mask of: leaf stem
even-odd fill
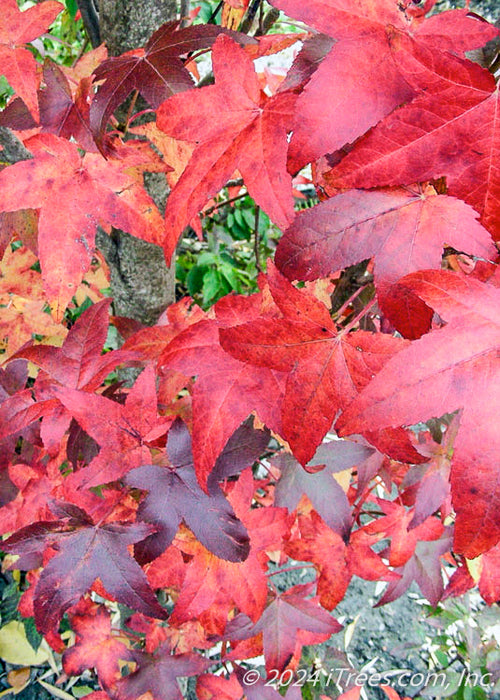
[[[260,264],[259,249],[260,240],[259,229],[260,207],[256,205],[254,224],[254,246],[255,264],[256,268],[259,273],[263,271],[261,263]]]

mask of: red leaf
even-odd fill
[[[164,100],[174,94],[194,87],[192,78],[180,57],[197,50],[210,47],[223,30],[215,25],[201,25],[179,28],[180,21],[172,21],[164,24],[153,34],[143,49],[135,49],[116,57],[112,57],[102,62],[94,71],[95,81],[103,81],[91,106],[91,126],[97,141],[102,148],[105,127],[108,120],[115,110],[128,96],[134,90],[138,90],[155,110]],[[242,41],[252,42],[252,39],[241,36]]]
[[[36,93],[40,81],[37,72],[37,64],[33,56],[23,45],[32,41],[45,32],[64,7],[61,3],[50,0],[38,4],[21,13],[15,0],[2,0],[2,22],[0,28],[0,63],[3,73],[20,98],[24,101],[34,116],[38,118],[38,108]]]
[[[283,435],[289,443],[296,458],[304,465],[313,457],[316,449],[331,426],[337,412],[355,398],[358,392],[398,349],[405,346],[405,341],[381,334],[375,335],[360,331],[355,333],[338,333],[325,305],[306,291],[296,289],[278,273],[274,265],[268,264],[268,280],[275,302],[282,312],[283,318],[262,318],[237,326],[220,329],[221,346],[241,361],[288,373],[283,409]]]
[[[285,549],[288,555],[299,561],[311,561],[319,571],[318,594],[322,606],[329,610],[335,608],[343,598],[353,575],[370,580],[384,580],[399,579],[383,563],[379,556],[371,548],[381,537],[368,536],[365,529],[358,530],[352,534],[347,544],[338,534],[325,525],[317,513],[312,512],[310,517],[299,516],[300,539],[293,539],[288,542]]]
[[[271,507],[255,509],[251,508],[256,486],[249,468],[240,478],[231,492],[229,499],[237,515],[248,530],[250,541],[250,553],[246,561],[236,563],[224,561],[209,553],[197,543],[190,542],[184,536],[175,543],[187,554],[194,555],[186,570],[186,576],[170,621],[189,619],[198,616],[223,597],[226,607],[234,602],[240,610],[256,623],[264,609],[268,592],[267,579],[265,573],[268,561],[265,550],[280,550],[284,538],[289,532],[289,519],[285,509]],[[222,627],[218,633],[223,634],[227,619],[225,613]]]
[[[31,138],[27,144],[35,158],[10,165],[0,172],[0,186],[2,190],[1,211],[16,211],[21,207],[40,209],[38,246],[45,291],[54,309],[54,315],[60,320],[69,301],[90,265],[94,248],[97,225],[112,225],[119,227],[140,238],[157,243],[163,239],[163,225],[159,212],[150,197],[126,172],[126,164],[121,161],[106,160],[97,154],[88,154],[82,158],[74,144],[49,133]]]
[[[67,79],[61,69],[54,63],[46,62],[43,71],[46,88],[39,93],[40,113],[40,121],[43,131],[53,133],[69,140],[72,135],[85,151],[96,151],[96,146],[90,129],[89,118],[89,102],[91,86],[90,78],[81,80],[73,96]]]
[[[497,545],[490,550],[482,555],[481,566],[481,574],[479,582],[479,592],[488,605],[492,605],[500,599],[500,545]]]
[[[261,633],[263,634],[263,643],[266,660],[266,669],[277,669],[281,671],[289,664],[297,649],[301,649],[299,631],[307,631],[311,633],[308,637],[308,643],[324,641],[334,634],[342,629],[341,625],[328,613],[313,601],[304,597],[304,586],[295,586],[280,595],[276,595],[257,623],[245,622],[245,615],[239,615],[230,622],[225,633],[232,640],[248,639]]]
[[[178,370],[189,376],[198,375],[193,390],[193,453],[196,472],[200,484],[204,487],[217,458],[233,432],[252,411],[256,411],[259,417],[268,427],[277,432],[281,431],[280,406],[283,389],[283,374],[265,368],[257,369],[235,359],[222,350],[219,341],[219,327],[216,321],[206,320],[191,326],[177,336],[166,348],[159,360],[159,366]]]
[[[223,677],[219,676],[204,674],[199,677],[197,681],[196,692],[198,700],[242,700],[244,696],[244,692],[235,675],[231,674],[227,679]]]
[[[342,434],[378,429],[390,425],[412,424],[462,408],[458,437],[455,441],[451,477],[453,504],[457,514],[454,549],[472,558],[496,544],[500,537],[500,527],[497,515],[500,504],[497,468],[500,447],[497,428],[499,375],[497,357],[500,334],[498,318],[500,290],[475,280],[444,271],[425,271],[407,276],[403,283],[448,321],[446,326],[419,339],[390,360],[341,417],[337,426]]]
[[[107,591],[119,601],[147,615],[163,619],[167,614],[158,603],[141,568],[128,552],[128,545],[141,541],[151,533],[151,526],[140,523],[126,524],[114,523],[95,525],[85,512],[71,504],[63,504],[58,510],[58,514],[69,516],[68,526],[63,522],[47,523],[36,523],[20,530],[3,543],[3,549],[22,555],[16,566],[32,568],[33,556],[42,552],[47,544],[56,544],[59,549],[44,568],[35,591],[35,622],[42,633],[57,632],[61,617],[68,608],[78,602],[81,596],[89,590],[96,579],[100,579]]]
[[[300,214],[281,239],[276,255],[276,264],[288,278],[309,280],[327,276],[336,271],[374,256],[374,274],[380,306],[396,328],[407,338],[416,338],[429,329],[432,312],[422,301],[409,294],[403,305],[400,288],[391,291],[391,286],[400,278],[419,269],[440,268],[444,243],[487,260],[494,256],[495,248],[490,235],[476,220],[479,216],[473,209],[455,198],[435,195],[434,189],[430,188],[426,193],[413,193],[404,189],[368,192],[353,190],[338,195]]]
[[[147,443],[155,440],[167,431],[172,419],[158,416],[154,368],[149,367],[139,376],[127,397],[125,405],[121,405],[100,395],[68,388],[54,388],[54,393],[63,405],[89,435],[101,446],[101,450],[88,466],[81,469],[68,478],[73,487],[78,488],[96,486],[119,479],[131,469],[152,460]]]
[[[106,609],[101,605],[97,605],[84,599],[70,619],[72,628],[76,634],[76,643],[64,652],[62,660],[65,674],[78,676],[86,669],[95,668],[102,686],[108,688],[121,677],[119,660],[133,660],[133,654],[126,644],[126,638],[113,635],[110,616]]]
[[[291,178],[286,171],[287,132],[291,130],[291,119],[296,99],[295,95],[286,93],[267,98],[261,91],[251,60],[239,46],[226,36],[220,35],[214,45],[212,58],[216,85],[172,97],[157,110],[157,126],[174,138],[198,143],[187,166],[168,199],[166,211],[166,227],[172,231],[171,254],[179,235],[210,198],[224,186],[236,170],[240,171],[250,194],[278,226],[284,227],[291,223],[294,216]]]
[[[399,40],[412,36],[418,50],[421,46],[430,53],[450,50],[460,52],[481,46],[496,35],[496,30],[485,22],[480,22],[462,11],[451,12],[443,25],[442,15],[436,20],[415,21],[410,13],[405,13],[404,5],[388,0],[376,3],[366,0],[355,3],[347,3],[343,0],[314,0],[304,3],[299,0],[274,0],[273,4],[291,16],[338,40],[309,82],[297,102],[297,114],[289,156],[289,170],[294,173],[307,163],[326,153],[335,151],[347,143],[351,143],[400,105],[415,97],[413,86],[407,82],[407,74],[401,72],[399,58]],[[451,26],[455,30],[450,37]],[[425,71],[432,74],[432,68]]]
[[[500,131],[498,124],[499,92],[491,73],[467,62],[456,66],[450,77],[442,81],[442,88],[420,96],[388,117],[354,147],[352,152],[332,171],[329,181],[339,187],[368,187],[410,183],[446,177],[448,193],[464,200],[480,213],[482,222],[497,241],[500,237],[500,186],[498,170],[495,165],[500,146]]]

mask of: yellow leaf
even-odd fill
[[[12,621],[0,629],[0,657],[8,663],[23,666],[28,666],[41,665],[47,662],[48,658],[47,652],[42,647],[35,652],[27,638],[24,626],[21,622]]]
[[[473,559],[466,559],[467,567],[471,576],[476,584],[478,583],[481,575],[482,567],[482,555],[481,555]]]

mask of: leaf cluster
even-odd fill
[[[0,292],[2,343],[0,378],[0,518],[5,567],[21,582],[19,602],[8,588],[1,602],[3,628],[29,639],[11,609],[33,620],[47,655],[60,654],[64,678],[90,673],[99,685],[91,700],[183,697],[177,678],[193,677],[198,698],[299,698],[303,646],[326,642],[343,628],[333,615],[354,576],[387,584],[377,606],[396,600],[415,582],[432,607],[475,588],[489,607],[500,599],[499,445],[499,341],[500,137],[496,61],[473,63],[469,53],[498,38],[499,30],[465,8],[433,13],[434,2],[274,0],[272,5],[306,28],[288,69],[261,69],[261,60],[297,43],[297,34],[262,34],[263,17],[254,36],[233,29],[256,4],[226,0],[219,25],[166,23],[141,48],[109,59],[103,46],[85,54],[72,66],[37,60],[30,47],[65,9],[54,0],[20,11],[15,0],[5,0],[0,33],[1,67],[15,94],[0,115],[0,125],[13,128],[33,157],[0,170]],[[114,226],[162,247],[168,262],[187,228],[179,281],[201,304],[184,295],[151,328],[110,315],[109,270],[94,245],[97,227],[112,235]],[[143,187],[145,172],[161,173],[171,188],[164,217]],[[273,582],[276,574],[308,568],[312,580],[282,590]],[[140,93],[155,121],[136,127],[132,110]],[[319,203],[296,212],[300,185],[315,187]],[[213,82],[200,78],[196,57],[211,52]],[[121,365],[140,369],[130,387],[113,380]],[[498,682],[498,661],[485,651],[478,666]],[[354,683],[339,689],[344,700],[358,700],[363,690]],[[125,339],[119,350],[107,347],[111,326]],[[133,101],[127,117],[114,116],[127,98]],[[246,672],[263,672],[252,686]]]

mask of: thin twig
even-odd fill
[[[123,135],[126,135],[128,130],[132,113],[137,101],[139,93],[139,89],[136,89],[132,96],[130,105],[127,114],[126,120],[125,122]]]
[[[361,318],[367,314],[370,309],[374,306],[376,302],[376,300],[374,297],[355,317],[355,318],[342,329],[342,333],[347,333],[353,328],[357,325]]]
[[[265,575],[268,577],[274,576],[280,574],[285,573],[296,570],[300,570],[308,568],[314,568],[314,564],[302,564],[300,565],[296,565],[290,566],[280,570],[272,572],[269,572]]]
[[[256,205],[254,224],[254,244],[255,264],[256,268],[259,273],[263,271],[260,261],[259,252],[260,237],[259,232],[260,207]]]
[[[247,192],[236,196],[223,201],[219,203],[214,205],[205,211],[200,214],[203,218],[208,216],[221,207],[228,205],[234,202],[247,196]]]

